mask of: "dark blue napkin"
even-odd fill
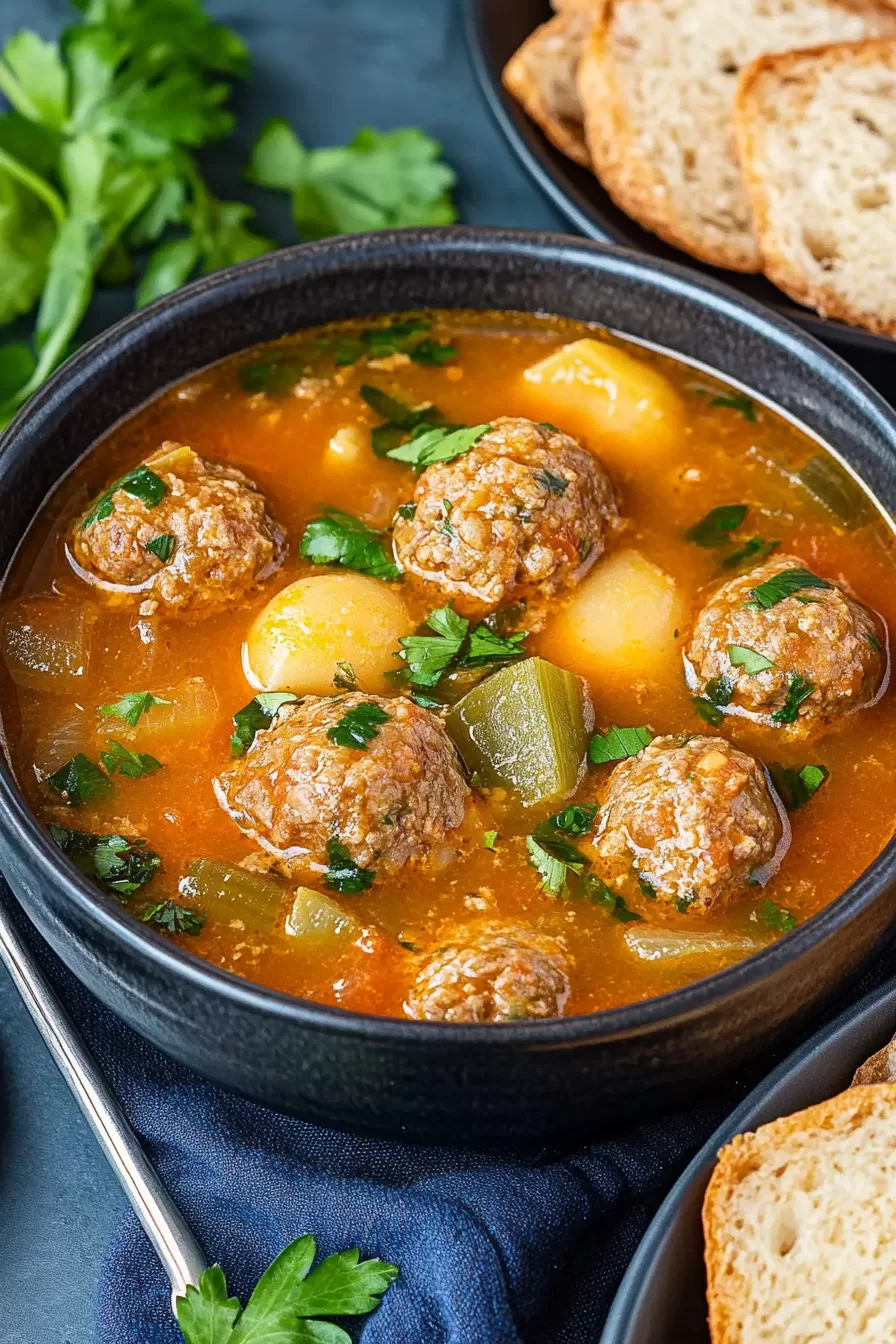
[[[379,1309],[359,1330],[362,1344],[595,1344],[618,1282],[656,1207],[692,1154],[777,1057],[770,1056],[740,1079],[728,1080],[697,1106],[610,1134],[581,1151],[519,1155],[422,1146],[347,1135],[304,1123],[224,1092],[175,1064],[131,1031],[87,993],[21,917],[19,921],[53,983],[101,1064],[162,1177],[211,1260],[223,1264],[231,1290],[244,1301],[263,1270],[285,1244],[307,1231],[316,1237],[322,1255],[351,1246],[399,1265],[402,1272]],[[105,1260],[96,1302],[96,1344],[177,1344],[181,1337],[170,1314],[168,1283],[137,1220],[129,1213],[121,1223]],[[896,971],[896,948],[889,949],[848,997],[852,1000]]]

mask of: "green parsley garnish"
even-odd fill
[[[730,534],[742,524],[748,512],[749,506],[744,504],[720,506],[713,509],[684,533],[685,539],[702,547],[713,547],[727,542],[730,538]]]
[[[722,675],[712,679],[707,683],[704,696],[694,698],[692,702],[695,712],[706,722],[713,726],[719,726],[723,718],[723,709],[729,705],[734,694],[735,684],[731,678]]]
[[[455,346],[430,339],[414,339],[431,330],[432,323],[426,319],[420,318],[399,322],[392,322],[380,327],[362,330],[357,336],[339,336],[332,340],[322,340],[316,343],[319,349],[331,351],[337,368],[352,365],[362,358],[380,359],[398,353],[407,354],[412,361],[422,366],[440,367],[456,358],[459,352]]]
[[[759,912],[760,920],[768,927],[777,932],[787,932],[796,927],[798,920],[787,908],[776,905],[772,900],[767,898],[763,902]]]
[[[774,667],[774,663],[763,655],[747,647],[735,645],[728,645],[727,650],[729,659],[733,666],[742,667],[747,675],[752,676]]]
[[[652,883],[639,875],[637,879],[640,891],[647,899],[656,900],[657,896],[656,889]]]
[[[120,835],[97,835],[73,830],[52,824],[49,830],[52,839],[86,876],[99,880],[120,896],[127,898],[152,879],[161,867],[161,860],[158,854],[146,848],[146,840],[132,840]]]
[[[426,339],[412,347],[408,352],[413,362],[423,366],[430,366],[441,367],[457,358],[459,353],[457,347],[447,343],[441,343],[430,339]]]
[[[803,703],[813,692],[815,688],[813,683],[796,673],[790,675],[787,696],[784,706],[772,714],[771,719],[775,724],[789,724],[796,721],[800,707]]]
[[[243,390],[251,394],[263,393],[271,398],[282,398],[292,391],[304,375],[305,365],[296,355],[271,355],[241,366],[239,374],[240,384]]]
[[[257,733],[270,727],[283,707],[288,704],[297,703],[297,697],[292,693],[264,692],[259,694],[233,716],[234,731],[230,740],[231,750],[233,757],[240,757],[252,744]]]
[[[376,878],[376,874],[374,870],[360,868],[352,859],[347,847],[336,837],[332,836],[327,841],[328,867],[324,875],[325,884],[332,889],[347,894],[356,894],[371,888]]]
[[[425,624],[436,634],[407,636],[399,639],[402,651],[397,655],[404,660],[411,684],[415,686],[433,687],[453,664],[458,668],[477,668],[507,662],[524,655],[525,631],[506,637],[499,635],[483,622],[470,630],[470,622],[448,606],[432,611]]]
[[[550,422],[538,422],[541,428],[553,433],[564,433],[557,426]]]
[[[777,792],[787,811],[792,812],[798,810],[808,802],[829,777],[830,771],[824,765],[808,765],[801,767],[787,767],[779,763],[770,763],[768,768]]]
[[[580,876],[590,865],[590,861],[574,846],[564,839],[564,835],[583,836],[592,829],[597,809],[595,804],[570,805],[537,825],[526,839],[530,860],[542,878],[541,887],[551,895],[558,896],[567,892],[567,880],[569,872]]]
[[[100,715],[119,718],[132,727],[136,726],[143,714],[155,706],[169,705],[171,702],[158,697],[148,691],[126,693],[116,702],[100,706],[98,711]]]
[[[735,392],[730,394],[722,394],[712,397],[709,403],[710,407],[720,407],[732,409],[743,415],[746,420],[753,423],[757,422],[757,414],[754,401],[744,393]]]
[[[717,727],[721,724],[724,716],[722,710],[715,705],[710,700],[695,696],[692,700],[692,705],[695,712],[699,717],[712,726]]]
[[[47,778],[47,783],[51,789],[62,795],[70,806],[79,806],[109,794],[112,789],[112,784],[107,774],[81,752],[77,754]]]
[[[597,810],[597,804],[571,804],[550,818],[548,823],[563,833],[575,836],[581,836],[589,833],[593,827]]]
[[[594,904],[604,906],[612,917],[623,922],[641,921],[643,917],[629,908],[622,896],[612,891],[606,883],[595,874],[587,873],[583,879],[583,890],[586,897]]]
[[[113,483],[97,500],[80,525],[82,530],[110,517],[114,509],[114,497],[120,490],[138,499],[149,508],[158,506],[168,489],[166,483],[146,466],[140,466]]]
[[[866,632],[865,637],[875,653],[879,654],[884,650],[880,640],[874,634]]]
[[[438,530],[446,535],[453,538],[456,534],[454,529],[450,522],[450,516],[453,510],[454,504],[448,499],[442,499],[442,505],[445,516],[444,520]]]
[[[132,751],[117,740],[108,739],[106,750],[99,753],[101,764],[110,776],[117,774],[131,778],[139,778],[153,773],[163,768],[162,763],[150,754]]]
[[[328,730],[327,735],[329,740],[342,747],[366,750],[368,742],[379,734],[381,725],[389,720],[389,715],[379,706],[372,702],[366,702],[355,706],[344,714],[338,722]]]
[[[224,1273],[218,1264],[202,1272],[198,1287],[188,1286],[184,1295],[176,1299],[177,1319],[186,1344],[254,1344],[349,1344],[349,1335],[341,1327],[320,1317],[364,1316],[375,1309],[399,1272],[397,1267],[375,1258],[361,1261],[358,1249],[345,1250],[327,1257],[312,1269],[317,1247],[313,1238],[306,1235],[287,1245],[259,1281],[244,1310],[236,1297],[229,1297]]]
[[[493,852],[496,850],[496,844],[499,833],[497,830],[490,830],[484,832],[482,836],[482,846]]]
[[[467,453],[490,428],[488,423],[472,426],[437,426],[416,434],[406,443],[386,451],[386,457],[409,464],[420,470],[435,463],[451,461]]]
[[[321,517],[310,522],[305,529],[299,548],[301,556],[316,564],[337,565],[384,580],[397,581],[402,577],[400,568],[387,556],[384,546],[384,534],[372,529],[359,519],[335,509],[327,509]]]
[[[678,897],[675,903],[677,912],[680,913],[686,913],[690,906],[694,904],[696,897],[695,892],[691,891]]]
[[[596,733],[591,739],[588,750],[589,760],[596,765],[625,759],[636,755],[653,740],[653,734],[645,727],[621,727],[613,725],[602,733]]]
[[[194,909],[183,906],[169,899],[148,906],[140,915],[141,920],[168,934],[187,934],[195,936],[199,934],[205,922],[205,915]]]
[[[461,668],[472,668],[507,662],[523,655],[525,651],[522,647],[528,632],[519,631],[509,636],[503,636],[497,633],[488,625],[483,622],[470,630],[468,647],[457,664]]]
[[[803,568],[795,568],[782,571],[750,590],[751,601],[744,604],[748,608],[767,610],[804,589],[832,589],[834,585]]]
[[[438,700],[423,695],[416,692],[409,692],[409,697],[413,703],[424,709],[437,710],[441,710],[445,709],[444,703]]]
[[[352,663],[347,661],[340,661],[336,663],[337,670],[333,678],[333,685],[338,689],[348,691],[353,691],[357,690],[357,678]]]
[[[720,564],[723,569],[729,569],[738,567],[748,561],[764,562],[781,544],[780,540],[766,541],[759,537],[754,536],[746,541],[738,550],[721,559]]]
[[[411,520],[415,517],[417,509],[416,503],[409,502],[399,506],[397,510],[398,516],[407,521]]]
[[[176,544],[176,537],[171,533],[158,535],[145,544],[145,549],[156,557],[164,564],[172,557]]]
[[[553,495],[562,496],[568,488],[569,481],[563,477],[555,474],[545,468],[533,472],[534,478]]]

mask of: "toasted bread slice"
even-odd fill
[[[733,105],[738,72],[761,54],[827,42],[896,34],[896,12],[875,0],[661,0],[612,0],[594,28],[579,66],[579,92],[584,112],[586,139],[595,172],[616,203],[643,226],[703,261],[743,272],[760,270],[761,260],[736,151]]]
[[[821,313],[887,336],[896,333],[896,37],[859,43],[844,43],[760,58],[744,71],[739,83],[735,112],[740,152],[764,271],[787,294]]]
[[[588,7],[575,7],[560,13],[536,29],[510,59],[503,71],[503,84],[558,149],[583,166],[590,167],[590,159],[585,141],[582,110],[578,95],[576,78],[579,61],[588,36],[599,12],[599,4],[592,0]]]
[[[892,1234],[896,1223],[896,1083],[854,1088],[821,1104],[738,1137],[722,1149],[702,1206],[712,1344],[752,1344],[763,1339],[788,1344],[891,1344],[896,1337],[896,1260]]]
[[[875,1084],[896,1083],[896,1037],[878,1051],[856,1070],[851,1087]]]

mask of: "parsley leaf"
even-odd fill
[[[461,668],[469,668],[491,664],[498,664],[513,660],[524,655],[525,651],[522,646],[529,632],[520,631],[508,637],[497,634],[490,627],[483,623],[474,627],[469,636],[469,642],[467,650],[459,660],[457,666]]]
[[[270,355],[242,366],[239,375],[241,388],[251,394],[263,393],[273,398],[282,397],[290,393],[302,377],[304,365],[295,355]]]
[[[436,633],[432,636],[417,635],[400,638],[401,651],[399,655],[405,662],[410,672],[410,682],[416,686],[432,687],[436,685],[445,671],[459,653],[468,631],[470,622],[456,614],[451,606],[432,611],[425,624]]]
[[[653,740],[653,734],[645,727],[624,727],[612,726],[604,733],[597,733],[591,738],[588,751],[589,760],[596,765],[625,759],[636,755]]]
[[[748,512],[749,506],[742,504],[715,507],[698,522],[684,532],[685,539],[702,547],[713,547],[728,541],[731,533],[742,524]]]
[[[141,920],[164,932],[171,934],[185,933],[195,936],[199,934],[205,922],[205,916],[196,910],[185,907],[170,899],[148,906],[140,915]]]
[[[371,429],[371,447],[375,455],[381,457],[399,445],[411,434],[424,432],[427,426],[445,425],[445,418],[435,406],[427,405],[416,409],[392,397],[374,385],[364,384],[359,388],[359,395],[374,412],[383,417],[385,423]]]
[[[408,502],[399,506],[396,512],[403,519],[407,521],[412,520],[416,514],[417,508],[416,504],[412,502]]]
[[[569,484],[568,480],[545,469],[533,471],[534,478],[546,489],[552,494],[558,496],[562,496],[566,491]]]
[[[114,496],[120,490],[137,498],[149,508],[158,506],[168,489],[166,483],[146,466],[141,465],[111,485],[98,499],[80,524],[82,530],[111,516],[114,509]]]
[[[709,403],[710,407],[719,407],[728,408],[738,411],[748,421],[754,423],[758,420],[754,401],[744,393],[735,392],[730,394],[722,394],[712,397]]]
[[[794,723],[797,719],[800,707],[803,703],[813,692],[815,688],[813,683],[804,678],[799,674],[795,673],[790,675],[787,695],[784,706],[772,714],[771,719],[775,724],[787,724]]]
[[[351,662],[343,661],[337,661],[336,666],[337,670],[333,678],[333,685],[338,689],[349,691],[353,691],[357,690],[357,680],[355,671]]]
[[[549,819],[549,823],[561,832],[575,836],[581,836],[590,832],[593,827],[597,809],[597,804],[570,804]]]
[[[606,883],[595,874],[587,873],[583,880],[584,895],[594,904],[601,905],[606,908],[612,917],[623,922],[632,922],[642,920],[642,916],[628,907],[623,897],[612,891]]]
[[[767,898],[763,902],[759,912],[760,920],[768,927],[777,932],[787,932],[796,927],[798,920],[787,908],[776,905],[772,900]]]
[[[696,697],[692,699],[693,709],[699,717],[712,726],[717,727],[721,724],[723,717],[722,710],[707,699]]]
[[[733,680],[725,675],[711,679],[706,686],[706,698],[715,706],[723,708],[729,705],[734,694],[735,684]]]
[[[484,831],[482,837],[482,846],[493,852],[496,851],[496,844],[499,833],[497,830]]]
[[[158,535],[145,544],[145,549],[156,557],[164,564],[172,557],[176,544],[176,538],[172,533]]]
[[[99,880],[121,896],[128,897],[152,879],[162,866],[160,856],[147,848],[145,840],[130,840],[120,835],[99,835],[77,831],[52,824],[49,829],[51,838],[73,861],[85,875]]]
[[[301,556],[316,564],[334,564],[388,581],[398,581],[402,576],[400,568],[387,557],[383,542],[385,534],[372,529],[359,519],[335,509],[327,509],[321,517],[310,522],[305,529],[299,548]]]
[[[880,654],[883,650],[882,644],[879,638],[875,635],[867,631],[864,636],[874,652]]]
[[[410,464],[420,470],[434,463],[451,461],[465,454],[490,428],[490,424],[480,424],[475,426],[436,426],[411,438],[408,442],[386,452],[387,457]]]
[[[270,727],[283,707],[288,704],[298,703],[295,694],[276,692],[262,692],[257,695],[245,706],[233,715],[234,732],[230,738],[231,752],[234,757],[242,756],[251,745],[257,733]]]
[[[63,795],[69,806],[79,806],[109,794],[112,789],[112,784],[107,774],[81,752],[77,754],[47,778],[47,783],[51,789]]]
[[[98,711],[100,715],[119,718],[132,727],[136,726],[143,714],[149,711],[153,706],[167,705],[171,702],[158,697],[149,692],[132,692],[124,694],[117,702],[100,706]]]
[[[325,885],[337,891],[349,894],[356,894],[371,888],[376,878],[376,871],[362,868],[354,862],[346,846],[336,836],[331,836],[327,842],[328,867],[324,876]]]
[[[357,337],[338,337],[331,341],[325,340],[318,342],[318,348],[332,350],[336,367],[350,366],[363,357],[382,358],[398,353],[408,354],[413,361],[422,366],[442,366],[457,357],[457,348],[452,345],[435,341],[430,338],[414,339],[431,329],[431,321],[421,318],[389,323],[384,326],[362,330]]]
[[[567,878],[569,873],[580,875],[590,866],[590,861],[574,846],[564,839],[564,835],[582,836],[591,831],[597,811],[596,805],[570,805],[537,825],[526,839],[530,860],[542,878],[541,887],[551,895],[558,896],[567,893]]]
[[[750,590],[751,601],[744,604],[748,608],[766,610],[804,589],[832,589],[834,585],[803,568],[792,568],[778,573],[754,588]]]
[[[567,890],[567,872],[572,871],[580,874],[584,866],[584,858],[571,846],[565,846],[566,858],[561,858],[543,845],[534,832],[525,838],[531,861],[541,877],[541,888],[553,896],[559,896]]]
[[[301,1281],[292,1309],[302,1318],[325,1316],[365,1315],[377,1307],[383,1294],[398,1275],[398,1268],[379,1259],[361,1260],[357,1247],[328,1256]]]
[[[737,568],[748,561],[754,561],[761,562],[768,558],[781,544],[780,540],[766,541],[759,537],[755,536],[746,541],[738,550],[721,559],[720,564],[723,569]]]
[[[763,655],[747,647],[735,645],[727,645],[727,651],[729,659],[733,666],[742,667],[747,675],[752,676],[774,667],[774,663]]]
[[[150,754],[132,751],[121,743],[113,739],[108,739],[107,750],[99,752],[101,764],[110,776],[118,773],[124,777],[137,778],[151,774],[163,768],[162,763]]]
[[[777,792],[787,811],[792,812],[798,810],[808,802],[829,777],[830,771],[824,765],[808,765],[801,767],[787,767],[779,763],[770,763],[768,768]]]
[[[366,702],[355,706],[344,714],[336,724],[327,731],[327,738],[339,746],[361,750],[367,750],[367,743],[379,734],[380,726],[389,720],[389,715],[379,706],[372,702]]]
[[[449,343],[441,343],[427,338],[409,349],[409,353],[412,360],[419,365],[441,367],[457,358],[459,352],[456,346]]]
[[[457,218],[450,193],[455,181],[455,172],[440,160],[441,145],[416,128],[401,128],[384,134],[368,128],[360,130],[346,147],[307,150],[285,120],[274,118],[263,127],[251,157],[247,176],[258,186],[291,193],[294,223],[302,239],[314,240],[338,234],[407,226],[449,224]]]
[[[198,1288],[191,1285],[186,1288],[184,1296],[178,1297],[176,1303],[177,1320],[187,1344],[228,1344],[232,1337],[232,1331],[242,1309],[237,1297],[228,1297],[225,1276],[220,1266],[216,1264],[201,1273]]]

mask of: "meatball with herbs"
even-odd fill
[[[607,534],[618,514],[612,481],[599,460],[569,436],[554,427],[520,418],[499,417],[468,452],[452,461],[433,464],[422,472],[415,492],[413,517],[398,516],[393,530],[396,559],[406,571],[433,584],[458,607],[474,614],[516,600],[549,595],[563,586],[578,582],[604,551]]]
[[[270,727],[258,732],[243,756],[214,780],[215,796],[240,829],[276,860],[274,866],[289,876],[347,868],[349,885],[342,889],[352,890],[352,866],[367,875],[354,880],[355,891],[371,884],[376,874],[398,870],[411,860],[422,860],[463,821],[469,791],[454,747],[438,717],[403,697],[388,699],[353,693],[342,696],[310,697],[282,708]]]
[[[686,672],[693,692],[712,701],[723,712],[744,715],[774,727],[785,729],[791,737],[807,737],[856,709],[869,705],[883,688],[887,673],[886,632],[879,618],[835,584],[811,572],[798,557],[781,554],[719,588],[699,614],[686,651]]]
[[[786,815],[760,763],[717,736],[658,737],[635,756],[615,766],[601,810],[595,845],[605,878],[636,876],[642,887],[655,893],[657,903],[684,913],[704,914],[743,894],[749,885],[763,885],[778,866],[789,844],[790,833]]]
[[[486,924],[458,930],[425,960],[414,981],[405,1006],[406,1015],[417,1019],[452,1023],[501,1022],[562,1016],[569,993],[566,955],[558,940],[515,925]]]
[[[70,553],[85,578],[93,582],[113,600],[137,599],[147,615],[160,606],[171,612],[204,615],[229,606],[247,595],[279,566],[285,552],[285,532],[267,515],[265,498],[250,479],[239,470],[206,460],[187,446],[166,442],[158,452],[107,489],[74,527],[70,540]]]

